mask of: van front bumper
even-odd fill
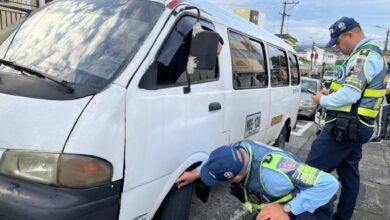
[[[119,204],[122,187],[122,180],[118,181],[102,186],[85,189],[74,189],[62,188],[35,183],[6,176],[0,174],[0,220],[111,220],[118,219],[119,213]]]

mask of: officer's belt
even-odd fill
[[[348,112],[343,112],[331,110],[326,110],[325,122],[330,123],[337,121],[336,120],[337,115],[341,115],[358,116],[359,120],[362,124],[368,124],[370,125],[375,123],[375,118],[373,118],[365,116],[354,114],[352,114]]]

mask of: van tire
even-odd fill
[[[286,125],[284,125],[278,137],[275,142],[274,146],[279,148],[281,149],[285,149],[286,139],[287,134],[287,130]]]
[[[185,220],[189,218],[190,206],[191,206],[192,194],[194,186],[193,183],[185,186],[179,189],[176,188],[176,186],[173,186],[164,200],[157,212],[153,218],[155,220]]]

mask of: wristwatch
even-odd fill
[[[283,207],[284,212],[288,214],[291,214],[291,208],[292,210],[291,205],[287,204],[286,203]]]

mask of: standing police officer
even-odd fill
[[[386,72],[386,63],[383,54],[378,45],[366,38],[359,24],[353,18],[343,17],[334,23],[330,28],[330,33],[331,39],[327,46],[328,47],[335,45],[343,54],[348,56],[343,65],[343,69],[338,72],[337,78],[331,83],[329,96],[324,90],[312,97],[314,102],[326,108],[325,117],[326,124],[316,140],[312,143],[312,147],[307,159],[307,164],[327,172],[331,172],[336,169],[342,186],[338,207],[334,219],[350,219],[353,213],[359,191],[360,177],[358,168],[359,162],[362,157],[362,145],[369,141],[372,135],[376,117],[385,94],[385,85],[384,81]]]
[[[254,209],[262,211],[254,217],[258,220],[287,220],[291,217],[298,220],[328,220],[332,219],[333,213],[333,205],[331,199],[337,191],[339,184],[334,176],[302,163],[295,156],[288,152],[263,144],[256,143],[250,140],[245,140],[230,146],[223,146],[211,152],[208,161],[202,164],[201,168],[184,172],[176,181],[179,188],[200,178],[204,184],[211,187],[228,180],[232,182],[231,193],[241,201],[246,203],[250,211]]]

